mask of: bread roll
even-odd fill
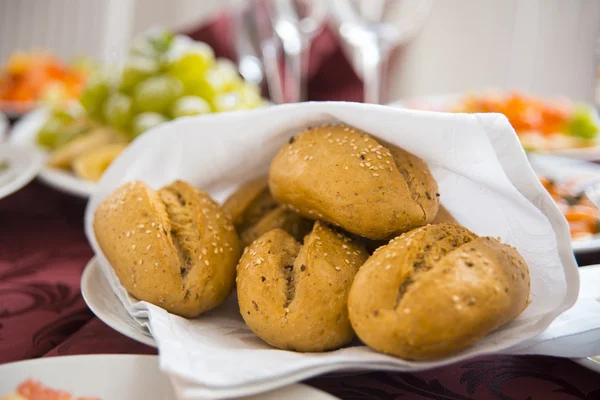
[[[438,225],[429,225],[404,234],[377,250],[361,268],[354,281],[349,296],[349,315],[353,328],[362,341],[376,350],[402,358],[416,360],[428,360],[447,356],[460,351],[517,316],[527,307],[530,290],[530,280],[528,267],[515,249],[490,237],[480,237],[458,225],[443,223]]]
[[[239,258],[240,250],[238,237],[228,215],[204,192],[185,182],[177,181],[156,191],[141,182],[137,181],[125,184],[104,200],[96,211],[93,224],[97,241],[123,286],[135,297],[161,307],[172,313],[186,317],[194,317],[217,306],[227,298],[234,285],[236,264]]]
[[[304,236],[310,232],[313,222],[302,217],[292,210],[278,204],[273,198],[268,187],[267,176],[250,181],[243,185],[227,199],[223,205],[223,209],[231,215],[240,238],[242,247],[246,247],[263,234],[270,230],[278,228],[283,229],[293,236],[297,240],[302,241]]]
[[[255,224],[268,212],[276,208],[278,205],[269,191],[267,177],[263,176],[246,183],[236,190],[223,204],[222,209],[229,213],[234,224],[238,232],[242,232]]]
[[[269,186],[274,197],[278,202],[288,205],[307,218],[320,219],[341,227],[350,232],[372,239],[385,239],[432,221],[436,214],[439,202],[436,182],[423,161],[402,149],[380,143],[365,133],[343,125],[323,125],[304,130],[282,148],[271,163],[269,174]]]
[[[347,314],[347,299],[349,288],[358,269],[368,256],[365,250],[359,245],[317,221],[302,245],[286,232],[280,229],[272,230],[260,237],[247,248],[238,265],[237,290],[240,311],[246,323],[254,333],[268,343],[278,348],[306,352],[317,352],[338,348],[350,342],[354,336]]]

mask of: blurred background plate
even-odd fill
[[[93,191],[94,187],[94,183],[79,178],[69,172],[43,165],[39,173],[39,177],[41,181],[54,188],[65,193],[84,198],[87,198]],[[35,144],[36,136],[40,129],[48,118],[48,111],[43,108],[39,108],[20,119],[14,126],[9,139],[10,143],[26,146],[35,149],[40,148]]]
[[[0,396],[14,392],[19,384],[28,379],[40,381],[43,385],[56,390],[60,389],[78,396],[97,397],[103,400],[175,400],[176,396],[167,376],[160,371],[157,356],[128,355],[87,355],[83,356],[67,356],[36,359],[0,365]],[[333,400],[337,398],[306,385],[295,384],[271,392],[243,398],[247,400],[274,400],[278,399],[297,400],[311,399],[318,400]]]
[[[9,195],[19,190],[33,180],[42,166],[43,158],[42,154],[37,149],[4,143],[0,143],[0,199]]]
[[[391,103],[389,106],[432,111],[450,112],[457,107],[464,98],[475,93],[468,93],[459,94],[447,94],[410,98]],[[600,135],[595,138],[595,145],[587,147],[579,147],[544,150],[538,150],[535,152],[545,154],[556,155],[590,161],[600,160]],[[591,114],[591,118],[595,121],[596,125],[600,125],[600,118],[597,111],[593,106],[589,105],[590,110],[594,110]],[[485,95],[489,93],[494,94],[499,94],[503,96],[512,92],[487,91],[483,91],[475,95]],[[582,104],[579,102],[574,102],[571,104]],[[538,98],[543,100],[545,98]]]

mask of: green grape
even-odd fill
[[[132,93],[136,85],[153,75],[156,74],[159,69],[159,65],[153,58],[136,56],[137,57],[130,57],[123,70],[121,78],[120,90],[126,93]]]
[[[222,78],[224,82],[224,91],[231,91],[236,89],[240,87],[243,83],[242,79],[238,72],[236,65],[232,61],[223,58],[219,58],[215,63],[214,69]]]
[[[221,75],[216,70],[211,69],[206,72],[204,76],[192,82],[188,81],[184,84],[184,91],[186,95],[190,95],[200,97],[212,103],[216,95],[226,92],[226,83]]]
[[[52,113],[37,134],[36,141],[40,146],[50,149],[54,149],[58,147],[69,140],[72,136],[78,132],[74,129],[77,121],[72,113],[66,110],[59,110]]]
[[[142,133],[168,120],[162,115],[158,113],[152,112],[145,112],[139,114],[134,117],[132,124],[132,133],[133,137],[136,137]]]
[[[169,69],[169,74],[181,80],[184,84],[187,82],[192,82],[201,78],[204,74],[214,63],[214,52],[210,46],[202,42],[198,42],[188,48],[171,62]]]
[[[129,96],[116,92],[111,95],[106,102],[104,108],[104,117],[106,122],[111,126],[118,129],[127,129],[132,120],[132,101]]]
[[[49,149],[53,149],[57,147],[58,138],[64,130],[64,124],[59,118],[50,117],[45,123],[40,130],[37,135],[36,140],[37,144],[45,148]]]
[[[175,38],[175,33],[165,30],[163,31],[149,37],[149,41],[155,53],[160,54],[166,53],[171,47]]]
[[[247,109],[263,107],[265,105],[265,101],[262,97],[258,86],[245,82],[237,91],[239,92],[241,97],[241,101]]]
[[[229,92],[216,95],[213,102],[213,106],[216,112],[222,112],[238,110],[243,108],[242,98],[240,94],[235,92]]]
[[[593,109],[585,106],[578,106],[568,122],[567,127],[567,132],[571,135],[580,137],[584,139],[594,139],[597,135],[599,131],[599,128],[596,121],[593,116],[595,112]]]
[[[100,79],[94,79],[87,85],[81,96],[80,101],[81,104],[91,118],[102,121],[104,104],[109,96],[111,89],[109,84],[106,80]]]
[[[134,104],[139,111],[156,112],[166,114],[175,100],[182,95],[183,89],[181,82],[175,78],[163,75],[149,78],[141,83],[135,88],[134,95]]]
[[[171,115],[173,118],[177,118],[185,116],[191,116],[209,113],[212,111],[210,105],[207,101],[202,98],[195,96],[185,96],[180,98],[175,101],[171,110]]]

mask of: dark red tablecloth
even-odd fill
[[[60,193],[35,182],[19,192],[0,201],[0,363],[46,356],[100,353],[120,353],[155,354],[156,350],[132,340],[116,332],[94,317],[82,300],[79,283],[82,270],[93,254],[83,234],[83,215],[85,202]],[[399,398],[424,399],[600,399],[600,376],[566,359],[538,357],[495,356],[482,358],[443,368],[414,374],[388,373],[373,373],[348,377],[325,377],[309,380],[308,383],[344,399],[392,399]]]
[[[98,320],[86,306],[80,294],[80,278],[82,270],[93,254],[83,234],[84,201],[60,193],[35,182],[10,197],[0,200],[0,363],[47,356],[99,353],[155,354],[156,350],[121,335]],[[465,399],[600,399],[600,376],[566,359],[543,357],[493,356],[472,360],[443,368],[413,374],[391,373],[374,373],[345,377],[321,377],[306,382],[344,399],[438,399],[442,400]],[[332,39],[330,32],[325,32],[316,40],[313,50],[309,96],[315,100],[360,100],[362,94],[360,83]],[[220,55],[231,55],[226,43],[227,21],[221,20],[209,27],[193,33],[194,37],[209,41]],[[600,262],[600,254],[586,256],[585,263]]]

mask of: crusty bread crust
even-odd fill
[[[325,351],[338,348],[350,342],[354,336],[348,317],[347,306],[347,296],[354,276],[368,255],[360,245],[320,222],[316,222],[312,231],[301,244],[282,229],[271,230],[255,241],[247,248],[238,266],[237,289],[240,311],[246,323],[256,335],[277,348],[307,352]]]
[[[426,165],[419,159],[400,149],[393,148],[393,152],[370,136],[353,128],[342,125],[323,125],[304,130],[282,148],[271,163],[269,175],[269,185],[272,193],[277,201],[290,207],[307,218],[320,219],[343,228],[348,231],[372,239],[385,239],[422,225],[433,220],[438,207],[437,185]]]
[[[359,338],[373,349],[407,359],[422,360],[438,358],[458,352],[519,315],[527,307],[530,290],[530,280],[528,267],[515,249],[490,237],[480,237],[458,225],[444,223],[436,225],[429,225],[404,234],[377,250],[358,272],[351,289],[348,302],[350,321]]]
[[[240,253],[239,240],[228,215],[204,192],[182,181],[177,181],[157,191],[142,182],[136,181],[125,184],[103,201],[96,211],[93,225],[97,240],[104,254],[111,264],[123,286],[135,297],[159,306],[172,313],[187,317],[194,317],[215,307],[226,299],[233,288],[235,277],[235,267]]]

